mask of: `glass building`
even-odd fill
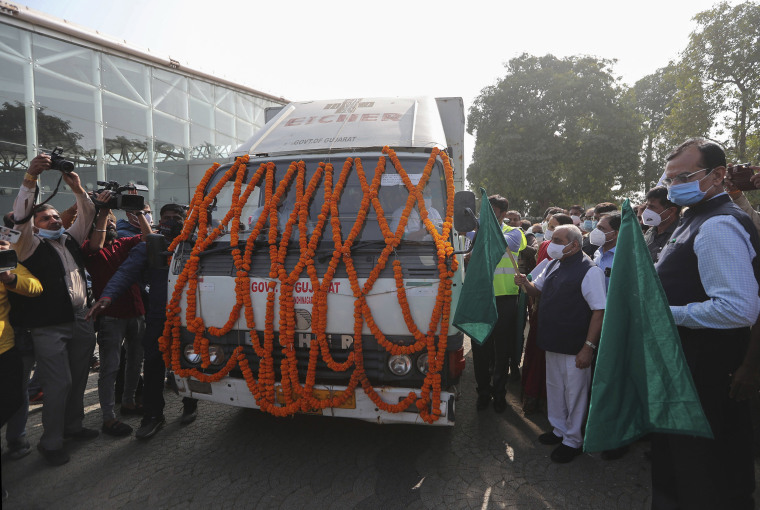
[[[212,162],[229,162],[231,152],[263,125],[265,107],[282,105],[287,101],[203,73],[183,68],[173,60],[166,60],[25,7],[16,8],[3,3],[0,12],[0,215],[10,210],[30,160],[40,152],[62,147],[66,158],[73,161],[86,190],[99,190],[98,181],[116,181],[122,184],[134,183],[147,186],[149,191],[141,193],[156,212],[164,203],[188,204],[195,186]],[[45,200],[55,189],[61,173],[51,171],[42,173],[40,181],[40,200]],[[61,181],[60,192],[49,202],[61,211],[74,204],[74,196]]]

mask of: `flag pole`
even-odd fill
[[[521,276],[521,274],[518,268],[518,265],[512,253],[509,248],[508,246],[507,249],[507,253],[512,263],[515,270],[515,275],[517,276]],[[524,286],[520,285],[519,287],[523,289],[525,291]]]

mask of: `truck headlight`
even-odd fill
[[[423,353],[417,358],[416,362],[416,366],[419,372],[425,375],[428,373],[429,369],[428,357],[428,353]]]
[[[225,361],[225,353],[222,346],[213,344],[209,346],[209,351],[210,363],[217,366],[222,365]]]
[[[187,361],[192,364],[196,364],[200,362],[201,358],[200,354],[194,352],[194,348],[192,343],[185,345],[184,352],[184,356]]]
[[[407,375],[411,371],[412,365],[411,358],[407,355],[394,355],[389,358],[388,364],[388,368],[394,375],[401,376]]]

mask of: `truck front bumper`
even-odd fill
[[[226,377],[215,383],[206,383],[190,378],[183,378],[174,375],[181,396],[188,397],[230,405],[257,409],[259,408],[244,379]],[[341,408],[328,408],[314,411],[310,413],[325,416],[350,418],[377,423],[400,423],[430,425],[421,418],[414,405],[407,410],[397,413],[390,413],[377,408],[375,404],[360,387],[354,391],[354,397],[349,399]],[[455,414],[455,394],[441,391],[441,416],[431,425],[444,426],[453,426]],[[390,404],[395,404],[406,398],[410,391],[414,391],[419,397],[419,390],[408,388],[383,386],[374,388],[384,401]],[[314,391],[326,396],[345,390],[345,386],[314,385]],[[281,393],[280,385],[276,384],[276,392]]]

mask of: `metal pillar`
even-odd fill
[[[105,138],[103,114],[103,94],[102,71],[102,55],[98,52],[93,52],[93,57],[92,64],[94,81],[93,102],[95,125],[96,174],[96,180],[101,181],[106,181],[105,160]]]

